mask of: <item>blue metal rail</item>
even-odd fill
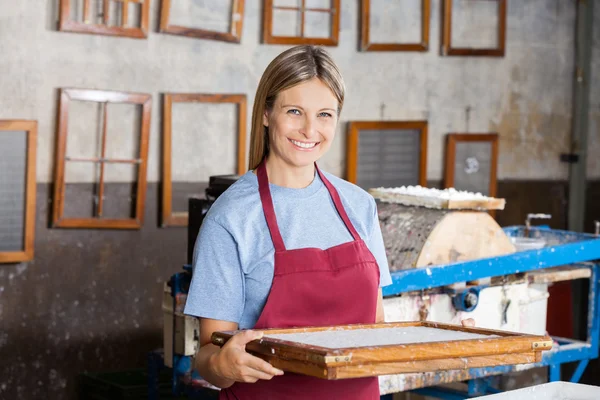
[[[541,228],[531,228],[528,236],[546,239],[549,246],[538,250],[523,251],[508,255],[435,266],[426,268],[397,271],[392,273],[393,284],[383,289],[384,296],[389,297],[408,292],[428,290],[461,282],[515,274],[561,266],[581,264],[591,269],[588,303],[588,323],[587,338],[585,342],[562,338],[553,338],[558,346],[544,354],[541,362],[528,366],[532,368],[539,367],[549,367],[549,381],[561,380],[560,368],[563,363],[578,362],[578,366],[570,378],[570,382],[578,382],[590,360],[599,357],[600,327],[600,238],[593,235]],[[490,368],[476,368],[469,370],[468,389],[466,393],[439,387],[430,387],[412,390],[418,394],[449,400],[467,399],[471,397],[497,392],[486,378],[520,370],[524,370],[522,366],[502,366]],[[503,228],[506,234],[513,237],[523,237],[525,228],[520,226]]]

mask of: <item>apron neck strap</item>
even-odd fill
[[[266,157],[259,165],[257,169],[257,174],[260,198],[268,227],[270,232],[274,247],[276,251],[285,251],[285,246],[279,229],[271,195],[266,167]],[[354,240],[360,240],[360,237],[350,220],[343,206],[342,202],[336,189],[320,170],[315,162],[316,170],[320,178],[326,187],[333,201],[337,211],[352,236]]]
[[[328,179],[324,175],[319,168],[315,162],[315,167],[320,178],[328,190],[330,195],[339,214],[347,228],[351,234],[354,240],[360,240],[360,237],[349,218],[344,208],[340,197],[338,192]]]

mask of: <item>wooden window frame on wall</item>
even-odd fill
[[[356,184],[357,180],[358,164],[358,153],[359,135],[361,130],[420,130],[420,145],[421,149],[419,171],[419,185],[425,187],[427,184],[427,146],[428,140],[427,136],[428,125],[428,121],[350,121],[348,125],[347,159],[346,170],[346,179],[350,182]]]
[[[146,191],[146,179],[151,111],[151,95],[147,94],[87,89],[61,89],[58,122],[56,162],[53,207],[53,227],[72,228],[140,229],[143,223]],[[70,100],[95,102],[103,104],[102,138],[101,153],[100,157],[67,157],[66,151],[68,132],[68,109]],[[65,179],[65,166],[67,161],[100,163],[100,172],[98,198],[96,206],[96,217],[86,218],[64,218],[64,205],[66,184]],[[131,159],[114,159],[106,158],[107,116],[107,103],[124,103],[142,106],[142,115],[138,143],[139,158]],[[138,165],[137,178],[136,182],[137,186],[135,212],[133,218],[102,219],[102,214],[104,179],[104,167],[105,163],[121,163]]]
[[[247,104],[246,94],[210,94],[188,93],[168,93],[164,95],[163,104],[163,133],[162,174],[162,218],[161,227],[174,226],[188,226],[188,212],[173,212],[172,207],[172,111],[173,103],[225,103],[236,104],[238,108],[237,117],[238,124],[237,147],[237,164],[236,169],[238,175],[242,175],[246,169],[246,126]]]
[[[85,33],[112,36],[117,36],[143,39],[147,38],[149,19],[149,10],[150,0],[105,0],[103,4],[103,18],[104,24],[93,24],[89,22],[91,13],[90,0],[83,0],[83,22],[73,21],[71,15],[72,2],[78,0],[60,0],[59,30],[66,32]],[[128,9],[129,3],[136,3],[141,5],[140,27],[125,27],[128,17]],[[109,18],[109,9],[110,1],[121,3],[122,26],[108,26]]]
[[[340,0],[331,0],[333,6],[329,9],[315,8],[308,8],[305,6],[306,0],[301,0],[301,7],[276,6],[272,5],[274,0],[265,0],[263,10],[263,43],[268,44],[295,45],[304,45],[338,46],[339,37],[340,15]],[[301,31],[300,36],[273,36],[273,9],[296,11],[301,13],[301,19],[300,23]],[[310,38],[304,37],[305,15],[305,11],[324,12],[331,13],[331,25],[330,36],[327,38]]]
[[[446,159],[444,183],[444,187],[447,188],[453,187],[454,183],[454,178],[455,172],[454,167],[456,159],[456,145],[460,142],[488,142],[492,145],[490,177],[489,197],[495,197],[497,193],[497,176],[498,154],[498,149],[499,137],[497,133],[468,134],[455,133],[451,133],[447,135],[446,150]]]
[[[471,48],[461,48],[453,47],[451,39],[452,25],[452,10],[453,0],[443,0],[442,5],[443,25],[441,30],[442,34],[442,55],[453,56],[481,56],[504,57],[505,53],[506,39],[506,29],[507,9],[506,0],[489,0],[498,2],[498,28],[497,32],[498,38],[498,48],[483,48],[479,49]]]
[[[24,247],[22,251],[0,252],[0,263],[11,263],[24,262],[32,260],[34,256],[36,201],[36,158],[37,136],[37,121],[25,120],[0,120],[0,131],[25,131],[27,136],[26,153],[25,193],[24,238]]]
[[[361,21],[361,51],[368,51],[427,51],[429,47],[430,15],[431,10],[430,1],[432,0],[422,0],[421,43],[370,43],[370,16],[371,0],[362,0]]]
[[[240,43],[242,34],[243,25],[245,0],[233,0],[233,5],[230,19],[231,25],[230,32],[220,32],[197,28],[186,27],[177,25],[172,25],[169,23],[171,0],[162,0],[161,8],[160,27],[160,32],[175,35],[197,38],[214,40],[235,43]]]

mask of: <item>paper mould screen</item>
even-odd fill
[[[401,327],[370,329],[336,330],[282,334],[266,334],[264,338],[270,338],[329,348],[369,347],[374,346],[397,345],[421,343],[443,342],[465,340],[479,340],[498,337],[494,335],[484,335],[467,332],[433,328],[427,327],[410,326]]]
[[[489,195],[491,168],[492,144],[488,142],[458,142],[456,145],[455,159],[454,188],[461,190]]]
[[[26,194],[27,139],[26,132],[18,131],[0,131],[0,252],[24,251],[25,198]]]
[[[376,187],[398,187],[419,184],[420,160],[421,155],[420,136],[420,130],[400,130],[391,129],[387,130],[361,130],[359,137],[357,175],[357,184],[364,189]]]

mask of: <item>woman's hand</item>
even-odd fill
[[[473,318],[469,318],[461,321],[462,326],[467,327],[475,327],[476,325],[475,321]]]
[[[246,352],[245,348],[248,342],[262,338],[263,333],[247,330],[234,335],[217,353],[213,354],[213,359],[211,363],[216,374],[225,379],[239,382],[254,383],[260,379],[265,380],[269,380],[278,375],[283,375],[283,371],[275,368],[267,362]]]

